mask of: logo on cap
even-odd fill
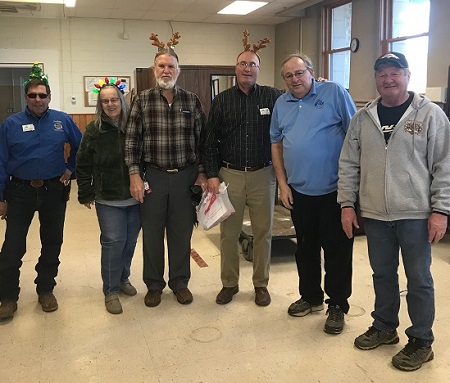
[[[404,55],[400,53],[396,52],[389,52],[379,57],[376,61],[374,67],[375,70],[378,70],[381,65],[388,64],[392,64],[400,68],[409,68],[408,63]]]

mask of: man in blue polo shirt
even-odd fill
[[[43,311],[50,312],[57,310],[58,304],[53,292],[59,264],[59,257],[62,244],[66,205],[69,196],[71,175],[75,168],[75,157],[81,138],[81,133],[69,115],[60,111],[49,109],[51,94],[47,79],[38,64],[34,64],[30,78],[25,84],[25,98],[27,105],[24,111],[13,115],[4,120],[0,127],[0,218],[7,219],[5,238],[0,254],[0,320],[12,318],[16,310],[20,292],[19,281],[20,269],[26,250],[26,237],[35,212],[39,212],[41,248],[41,253],[35,268],[37,275],[35,280],[38,299]],[[71,148],[69,159],[65,160],[65,143],[69,143]]]
[[[351,294],[352,260],[353,239],[348,239],[341,227],[341,213],[337,198],[338,162],[345,135],[352,116],[356,112],[356,108],[348,92],[339,84],[332,82],[315,82],[312,61],[304,54],[291,54],[283,61],[281,74],[289,90],[276,101],[271,121],[272,159],[280,190],[280,200],[284,206],[290,210],[297,237],[296,259],[299,278],[300,299],[290,305],[288,311],[290,315],[300,317],[323,309],[324,291],[327,295],[328,315],[324,328],[325,333],[338,334],[342,332],[344,325],[344,315],[349,309],[348,299]],[[325,268],[324,290],[321,286],[321,248],[324,252]]]

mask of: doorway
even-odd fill
[[[9,116],[21,111],[25,108],[25,101],[23,96],[24,92],[24,87],[23,83],[29,78],[30,70],[32,64],[26,63],[28,64],[0,64],[0,123]]]

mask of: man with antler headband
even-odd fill
[[[168,286],[174,293],[179,303],[188,305],[194,299],[188,287],[190,276],[190,244],[194,221],[190,187],[195,184],[202,185],[206,190],[206,178],[199,160],[199,149],[200,133],[205,121],[205,115],[200,101],[195,94],[182,89],[175,84],[180,73],[178,57],[173,48],[178,42],[180,35],[176,32],[166,46],[153,34],[149,37],[158,48],[154,61],[154,73],[157,84],[154,88],[146,90],[137,95],[133,103],[127,124],[125,151],[125,161],[129,168],[131,195],[141,203],[141,211],[144,251],[144,264],[143,277],[148,289],[144,301],[147,306],[154,307],[160,304],[162,291],[166,285],[164,278],[164,245],[165,233],[167,238],[169,266],[169,277]]]
[[[281,94],[280,90],[267,86],[261,86],[256,83],[259,72],[260,58],[257,51],[271,41],[267,38],[252,46],[248,41],[248,30],[244,30],[244,50],[237,57],[236,69],[237,85],[220,93],[213,101],[204,137],[203,150],[203,160],[208,179],[208,190],[218,193],[220,181],[224,181],[228,186],[228,194],[236,212],[221,223],[221,278],[223,286],[216,299],[216,304],[228,304],[239,290],[239,257],[237,244],[242,227],[245,205],[249,208],[253,235],[253,281],[255,292],[255,303],[260,306],[270,305],[271,299],[268,290],[272,229],[276,184],[271,159],[269,130],[271,113],[276,100]]]
[[[60,111],[49,109],[51,95],[47,77],[38,63],[34,63],[29,79],[24,83],[26,109],[5,119],[0,128],[0,218],[7,219],[5,238],[0,255],[0,320],[12,318],[16,310],[20,290],[19,283],[20,269],[26,250],[26,237],[35,212],[38,212],[40,227],[41,253],[35,268],[37,275],[35,281],[38,300],[44,312],[51,312],[58,309],[58,304],[53,292],[56,283],[55,278],[58,272],[60,250],[63,242],[63,234],[66,206],[70,190],[70,177],[75,168],[75,159],[81,138],[81,133],[69,115]],[[65,143],[70,143],[70,155],[65,162]]]
[[[339,156],[351,118],[356,111],[354,103],[346,89],[334,82],[316,82],[311,60],[304,54],[295,53],[288,56],[282,63],[281,74],[289,90],[276,101],[271,124],[272,158],[280,190],[280,199],[283,205],[290,210],[297,237],[297,250],[295,254],[299,278],[299,287],[300,299],[290,305],[288,312],[291,316],[301,317],[313,312],[323,310],[324,291],[321,286],[322,273],[321,268],[321,249],[323,249],[325,274],[324,289],[327,296],[328,308],[324,331],[331,334],[340,334],[344,326],[344,315],[349,309],[348,299],[351,293],[353,239],[348,238],[342,229],[340,220],[341,214],[337,198],[338,164]]]

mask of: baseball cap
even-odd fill
[[[396,52],[388,52],[379,57],[376,61],[374,65],[375,72],[376,71],[377,71],[381,65],[389,64],[394,65],[400,68],[409,68],[408,63],[405,57],[402,53]]]

